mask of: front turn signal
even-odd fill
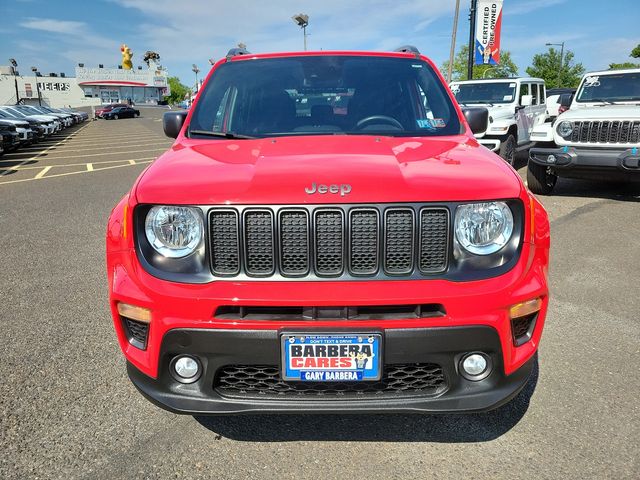
[[[525,302],[519,303],[510,307],[510,317],[511,319],[523,317],[537,312],[541,309],[542,305],[542,298],[536,298]]]
[[[141,307],[124,303],[117,302],[117,307],[118,313],[123,317],[124,317],[141,322],[150,323],[151,319],[151,310]]]

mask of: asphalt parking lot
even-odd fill
[[[0,240],[5,252],[0,257],[1,330],[3,335],[0,401],[0,479],[50,478],[383,478],[639,478],[640,456],[636,441],[640,436],[640,193],[628,187],[560,180],[554,196],[541,199],[550,213],[552,232],[551,281],[552,299],[539,356],[539,367],[526,389],[511,403],[491,413],[460,416],[254,416],[197,418],[166,413],[144,399],[128,380],[108,310],[104,250],[105,223],[111,209],[147,165],[172,143],[162,133],[160,109],[141,109],[142,118],[91,122],[69,129],[50,141],[0,158]]]

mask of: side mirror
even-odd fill
[[[177,138],[182,128],[188,113],[187,111],[173,111],[169,112],[165,112],[163,116],[163,128],[165,135],[171,138]]]
[[[572,102],[573,96],[573,94],[567,93],[568,94],[564,94],[560,95],[560,99],[559,102],[562,107],[564,107],[569,108]]]
[[[463,113],[472,132],[472,133],[477,134],[484,132],[487,130],[489,122],[489,114],[488,109],[481,107],[469,107],[462,109]]]
[[[521,106],[525,107],[530,106],[533,104],[533,99],[532,95],[523,95],[520,102]]]

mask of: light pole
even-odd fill
[[[9,61],[11,65],[13,68],[15,87],[16,97],[16,105],[20,103],[20,100],[18,88],[17,75],[18,74],[17,69],[18,64],[14,58],[10,58]]]
[[[198,74],[200,70],[195,63],[192,66],[192,70],[195,74],[195,93],[197,94],[199,90],[198,79]]]
[[[564,48],[565,42],[561,42],[563,43],[546,43],[546,46],[561,46],[560,61],[560,66],[558,76],[558,87],[561,87],[561,81],[562,77],[561,77],[563,69],[563,62]]]
[[[303,32],[304,47],[304,51],[308,50],[307,49],[307,39],[306,28],[309,23],[309,16],[305,14],[300,13],[292,17],[293,21],[300,27],[302,28]]]
[[[38,81],[37,72],[38,71],[37,67],[32,66],[30,70],[34,73],[36,86],[37,91],[38,99],[39,106],[42,106],[40,90]]]
[[[451,82],[453,64],[454,60],[457,29],[459,13],[460,0],[456,0],[456,4],[454,18],[453,26],[451,43],[449,61],[447,76],[447,83]]]

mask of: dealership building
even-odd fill
[[[102,64],[92,68],[79,63],[75,70],[75,77],[68,77],[64,73],[44,75],[37,71],[28,76],[20,75],[19,70],[11,66],[0,66],[0,105],[20,103],[37,105],[39,103],[55,108],[66,107],[96,106],[113,103],[126,103],[130,100],[137,105],[157,105],[169,92],[167,70],[152,61],[148,65],[135,69],[127,70],[120,67],[114,68],[104,68]]]

